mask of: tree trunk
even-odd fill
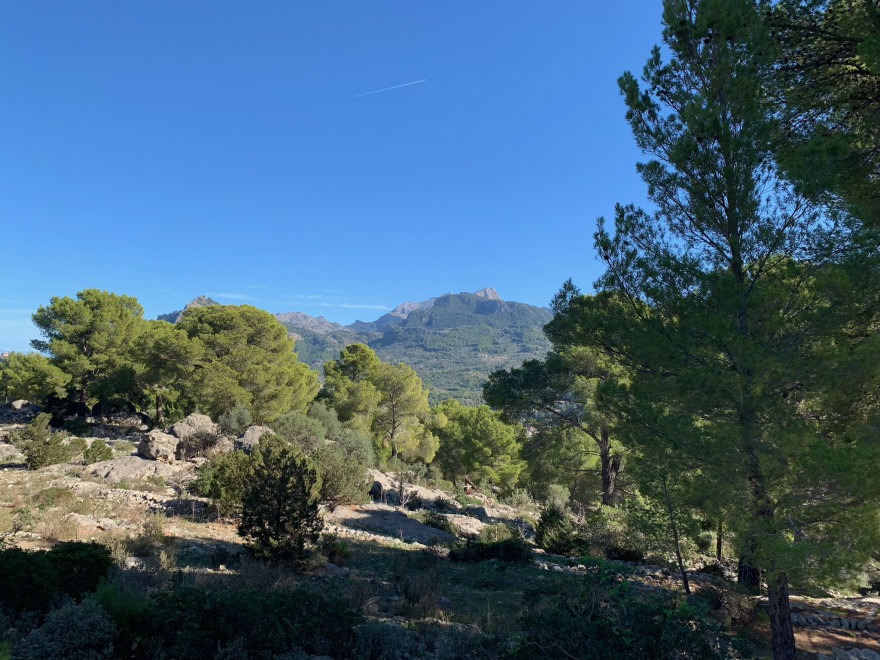
[[[716,560],[720,563],[722,559],[722,549],[723,527],[723,520],[720,516],[717,523],[716,540]]]
[[[161,393],[157,393],[155,398],[156,414],[156,421],[157,425],[161,425],[164,420],[164,416],[163,401]]]
[[[749,554],[744,554],[739,557],[738,564],[737,582],[742,585],[746,586],[752,590],[758,590],[760,587],[760,569],[753,567],[750,563],[750,558]]]
[[[602,483],[602,505],[606,506],[615,507],[619,504],[621,498],[616,488],[616,482],[620,469],[620,460],[618,456],[611,454],[611,448],[608,429],[602,428],[600,432],[600,439],[598,445],[600,456],[600,467]]]
[[[664,497],[666,501],[667,513],[674,540],[675,552],[684,590],[687,595],[691,594],[687,574],[683,562],[680,544],[680,539],[671,499],[669,495],[665,476],[663,482]]]
[[[781,573],[768,579],[768,606],[770,618],[772,655],[774,660],[796,660],[796,651],[792,625],[790,615],[788,586],[786,573]]]

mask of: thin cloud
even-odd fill
[[[268,288],[268,285],[247,285],[246,288],[249,289],[263,289]]]
[[[409,82],[380,89],[370,91],[354,95],[339,100],[344,101],[366,96],[377,94],[389,91],[423,83],[427,81],[427,78],[415,81]]]

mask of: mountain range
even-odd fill
[[[494,288],[485,288],[472,293],[450,293],[417,302],[405,302],[372,322],[357,321],[346,326],[296,311],[274,314],[295,339],[295,348],[301,360],[320,370],[325,361],[337,359],[342,348],[354,342],[361,342],[371,347],[382,360],[395,363],[401,361],[413,367],[422,379],[432,403],[451,397],[470,405],[480,404],[482,384],[493,370],[518,366],[526,359],[542,359],[551,346],[541,331],[552,315],[548,309],[502,299]],[[203,295],[186,304],[186,308],[219,304]],[[181,310],[158,317],[175,323],[182,314]]]

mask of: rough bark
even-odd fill
[[[617,490],[616,483],[617,478],[620,471],[620,457],[611,453],[611,445],[608,429],[602,428],[600,432],[600,437],[597,443],[599,449],[600,459],[600,468],[602,483],[602,505],[606,506],[615,507],[620,503],[621,497]]]
[[[790,615],[788,587],[786,573],[781,573],[768,579],[768,607],[770,618],[772,655],[774,660],[796,660],[796,651],[792,625]]]
[[[723,519],[719,517],[717,525],[716,536],[716,560],[720,563],[722,559],[722,551],[723,529]]]

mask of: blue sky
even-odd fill
[[[660,0],[627,2],[490,0],[302,2],[273,1],[35,2],[7,3],[0,26],[0,278],[0,350],[25,350],[36,333],[29,315],[52,298],[94,287],[137,296],[148,318],[178,308],[200,293],[225,303],[250,303],[273,312],[300,311],[342,323],[373,319],[403,301],[494,286],[504,298],[544,306],[568,276],[586,290],[601,270],[591,249],[596,217],[612,215],[615,202],[644,202],[645,190],[634,170],[640,156],[628,130],[615,80],[625,69],[640,71],[660,33]]]

